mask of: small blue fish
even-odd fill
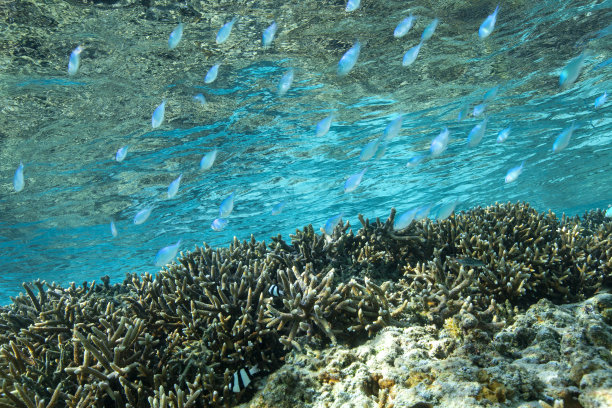
[[[507,127],[499,131],[497,138],[497,143],[502,143],[507,139],[511,132],[511,127]]]
[[[432,156],[437,156],[441,154],[446,150],[448,143],[450,132],[446,126],[440,133],[440,134],[433,139],[431,143],[430,150]]]
[[[456,199],[452,201],[451,201],[440,206],[440,207],[437,214],[436,219],[440,221],[445,219],[449,217],[454,211],[456,207],[458,201]]]
[[[20,162],[20,163],[14,175],[13,182],[14,189],[17,193],[23,190],[25,185],[24,177],[23,170],[24,172],[24,167],[23,163]]]
[[[361,43],[357,40],[354,45],[347,51],[343,55],[338,63],[337,74],[341,76],[347,75],[353,68],[359,56],[361,47]]]
[[[505,177],[505,183],[510,183],[516,180],[523,170],[525,161],[523,161],[519,166],[509,169]]]
[[[429,214],[431,208],[431,204],[427,206],[423,206],[416,209],[414,220],[417,221],[427,218]]]
[[[387,141],[381,142],[379,139],[379,144],[378,148],[374,157],[374,160],[378,160],[382,158],[385,154],[388,147],[389,142]]]
[[[348,0],[345,8],[346,12],[351,12],[356,10],[360,5],[360,0]]]
[[[419,44],[413,47],[406,52],[403,57],[402,61],[402,65],[404,66],[408,66],[412,64],[416,59],[418,55],[423,42],[420,42]]]
[[[294,77],[294,71],[291,67],[282,77],[278,85],[278,92],[279,96],[281,96],[285,95],[290,88],[292,84]]]
[[[411,224],[415,217],[416,211],[416,209],[412,209],[403,213],[397,217],[396,216],[393,228],[393,229],[397,231],[400,231],[405,229]]]
[[[439,23],[439,19],[435,17],[432,21],[424,30],[421,37],[421,43],[423,43],[430,39],[433,35]]]
[[[323,136],[328,133],[328,132],[330,128],[334,117],[333,113],[318,122],[316,126],[316,137],[320,137]]]
[[[202,105],[204,105],[206,102],[206,100],[203,94],[202,93],[198,93],[193,97],[195,101],[196,101]]]
[[[167,196],[169,199],[174,197],[177,194],[182,177],[182,174],[180,174],[179,177],[172,181],[168,187]]]
[[[272,208],[271,215],[279,215],[282,211],[286,203],[285,201],[282,201],[278,203]]]
[[[479,144],[483,137],[486,131],[487,122],[488,118],[485,118],[483,121],[473,127],[473,128],[469,133],[467,141],[468,147],[474,147]]]
[[[400,38],[406,35],[412,27],[414,23],[415,19],[413,15],[411,14],[410,16],[403,19],[396,27],[394,31],[394,37],[396,38]]]
[[[605,214],[605,217],[612,218],[612,207],[608,208],[608,209]]]
[[[226,228],[228,222],[226,219],[220,218],[216,218],[211,224],[211,229],[213,229],[215,231],[219,232]]]
[[[111,220],[110,223],[110,227],[111,233],[113,237],[117,237],[118,233],[114,220]]]
[[[277,31],[277,26],[276,22],[273,21],[263,32],[262,37],[262,43],[263,47],[269,47],[272,43],[274,39],[275,35]]]
[[[499,89],[499,85],[492,88],[485,93],[483,98],[483,102],[488,102],[492,100],[497,96]]]
[[[411,157],[408,161],[406,165],[406,167],[410,168],[411,167],[415,167],[424,160],[425,156],[421,155],[416,155],[418,156]]]
[[[211,168],[214,163],[216,159],[217,153],[217,149],[214,149],[214,150],[207,153],[203,156],[200,162],[200,169],[203,170],[207,170]]]
[[[480,26],[478,33],[479,37],[483,39],[487,37],[491,34],[494,29],[498,12],[499,12],[499,6],[498,4],[493,13],[486,18]]]
[[[230,215],[233,210],[234,204],[234,192],[232,192],[229,196],[224,199],[221,204],[219,210],[219,218],[224,218]]]
[[[579,75],[583,66],[584,61],[586,56],[584,52],[583,53],[571,60],[563,69],[560,75],[559,83],[562,88],[567,88],[571,86],[575,82]]]
[[[378,148],[379,144],[379,140],[373,140],[366,144],[362,149],[359,158],[360,161],[366,161],[373,157],[375,154]]]
[[[344,191],[345,193],[349,193],[353,191],[358,187],[362,180],[363,176],[366,172],[368,168],[369,167],[366,167],[359,173],[354,174],[349,177],[346,181],[344,185]]]
[[[234,17],[231,21],[224,24],[220,29],[217,34],[216,38],[216,42],[217,44],[221,44],[225,42],[227,40],[231,33],[231,31],[235,22],[237,21],[238,17]]]
[[[404,115],[400,114],[389,123],[383,132],[382,139],[381,137],[381,142],[390,140],[399,134],[403,123],[403,116]]]
[[[133,224],[138,225],[143,224],[149,217],[151,213],[153,208],[149,207],[142,210],[137,213],[134,217]]]
[[[179,23],[176,27],[171,33],[168,40],[168,45],[170,50],[171,50],[177,47],[181,39],[183,34],[183,30],[184,26],[183,23]]]
[[[118,162],[122,162],[125,158],[127,154],[129,147],[130,146],[123,146],[117,150],[115,157],[115,160]]]
[[[214,82],[216,79],[218,74],[218,70],[221,64],[217,63],[210,68],[206,74],[204,82],[207,84]]]
[[[574,121],[571,126],[563,130],[558,136],[555,141],[553,145],[552,151],[556,154],[568,146],[569,142],[574,131],[577,127]]]
[[[161,104],[154,110],[152,117],[152,127],[155,128],[159,127],[162,123],[164,119],[165,111],[166,100],[163,100]]]
[[[329,218],[326,222],[324,228],[324,232],[328,235],[332,235],[335,228],[340,222],[342,218],[343,214],[344,213],[341,213],[337,215]]]
[[[597,109],[604,105],[607,100],[607,94],[605,91],[602,95],[596,98],[594,104],[594,108]]]
[[[155,257],[155,261],[154,262],[155,266],[160,267],[164,266],[170,263],[176,256],[178,252],[179,247],[181,243],[181,238],[176,244],[167,246],[159,250]]]
[[[477,117],[484,113],[486,106],[483,102],[482,104],[476,105],[473,109],[473,116],[476,117]]]
[[[81,52],[85,49],[81,46],[77,46],[71,53],[70,58],[69,56],[68,70],[68,74],[71,75],[75,75],[77,72],[80,65],[80,56]]]

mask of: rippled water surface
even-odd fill
[[[65,283],[97,280],[107,273],[117,283],[129,272],[155,272],[154,258],[158,250],[181,239],[181,250],[190,250],[204,241],[213,246],[226,246],[233,237],[265,240],[280,233],[285,237],[308,223],[320,228],[328,218],[339,213],[358,229],[358,212],[370,218],[386,217],[393,206],[400,212],[428,205],[434,218],[439,204],[458,199],[457,211],[504,201],[527,201],[538,210],[574,215],[593,208],[606,208],[612,201],[612,102],[594,109],[595,98],[611,89],[612,1],[502,1],[495,31],[483,41],[477,35],[479,25],[494,9],[498,1],[364,1],[358,10],[347,14],[342,1],[261,2],[127,1],[61,2],[8,1],[0,4],[3,38],[0,42],[0,266],[0,305],[21,289],[21,282],[36,279]],[[359,162],[361,147],[380,137],[389,122],[403,113],[402,131],[390,141],[382,158]],[[403,54],[419,42],[422,30],[437,16],[441,22],[412,65],[402,67]],[[215,233],[209,225],[218,215],[220,202],[233,191],[236,203],[225,231]],[[560,88],[559,75],[568,62],[585,52],[583,71],[572,86]],[[358,39],[363,45],[354,70],[340,78],[336,72],[338,60]],[[448,149],[438,157],[427,156],[431,141],[445,126],[451,131]],[[486,116],[489,124],[481,144],[467,148],[467,133]],[[566,149],[552,153],[554,138],[573,123],[578,126]],[[393,38],[394,26],[412,12],[417,23],[404,38]],[[72,77],[67,74],[68,55],[78,45],[84,45],[79,71]],[[476,118],[470,113],[488,90],[499,85],[497,97],[487,103],[485,114]],[[217,29],[236,16],[240,16],[226,44],[215,44]],[[261,47],[261,33],[274,19],[280,28],[271,48]],[[361,185],[352,193],[343,193],[344,180],[368,166]],[[283,97],[277,94],[278,81],[290,67],[296,74],[291,88]],[[175,50],[168,50],[168,36],[181,20],[185,24],[183,39]],[[151,129],[151,112],[166,99],[166,116],[161,128]],[[316,123],[334,111],[330,132],[321,137],[314,136]],[[199,170],[201,156],[215,148],[220,152],[211,170]],[[25,189],[15,193],[12,178],[20,162],[24,162]],[[152,214],[144,224],[134,226],[133,217],[139,210],[152,206]],[[504,183],[507,171],[525,161],[524,170],[515,182]],[[180,174],[184,175],[176,198],[167,199],[167,187]],[[210,65],[221,63],[217,80],[205,85],[204,77]],[[504,143],[496,143],[497,132],[510,125],[513,131]],[[129,144],[128,156],[120,163],[113,159],[118,148]],[[286,201],[281,215],[270,215],[273,205]],[[406,167],[410,158],[427,155],[417,166]],[[192,97],[201,92],[208,101],[203,106]],[[109,222],[115,220],[119,236],[112,237]],[[459,113],[467,109],[468,117],[458,121]]]

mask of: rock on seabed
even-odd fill
[[[340,408],[393,407],[422,408],[430,407],[463,408],[491,406],[534,408],[563,407],[602,408],[612,406],[612,293],[600,293],[580,303],[557,305],[542,299],[526,311],[517,315],[515,323],[496,334],[492,341],[473,333],[466,335],[451,321],[439,330],[434,326],[388,327],[360,346],[352,348],[336,346],[320,351],[291,352],[282,368],[268,377],[250,403],[241,405],[241,408],[283,407]]]

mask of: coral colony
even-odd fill
[[[454,214],[443,220],[415,219],[401,230],[394,229],[395,209],[386,221],[371,222],[359,216],[362,227],[356,232],[340,220],[329,234],[317,234],[310,225],[292,235],[290,245],[279,234],[271,243],[235,240],[228,248],[213,249],[205,245],[182,255],[155,275],[128,275],[122,284],[109,285],[109,277],[102,277],[102,284],[93,282],[62,288],[56,284],[38,281],[24,284],[25,293],[13,299],[11,306],[0,308],[0,376],[2,380],[1,407],[229,407],[252,396],[254,382],[282,366],[286,353],[327,344],[353,344],[387,327],[413,327],[415,319],[442,328],[452,318],[459,332],[494,334],[513,323],[516,315],[542,298],[561,303],[581,300],[612,284],[612,221],[601,211],[588,212],[581,218],[557,217],[552,213],[539,213],[525,204],[507,203]]]

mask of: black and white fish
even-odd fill
[[[272,284],[268,290],[269,294],[275,297],[281,296],[285,295],[284,294],[283,290],[278,287],[278,285]]]
[[[252,376],[259,371],[258,367],[256,365],[248,369],[244,367],[239,370],[233,373],[233,377],[229,385],[230,390],[235,393],[238,393],[242,391],[250,384],[252,380]]]

